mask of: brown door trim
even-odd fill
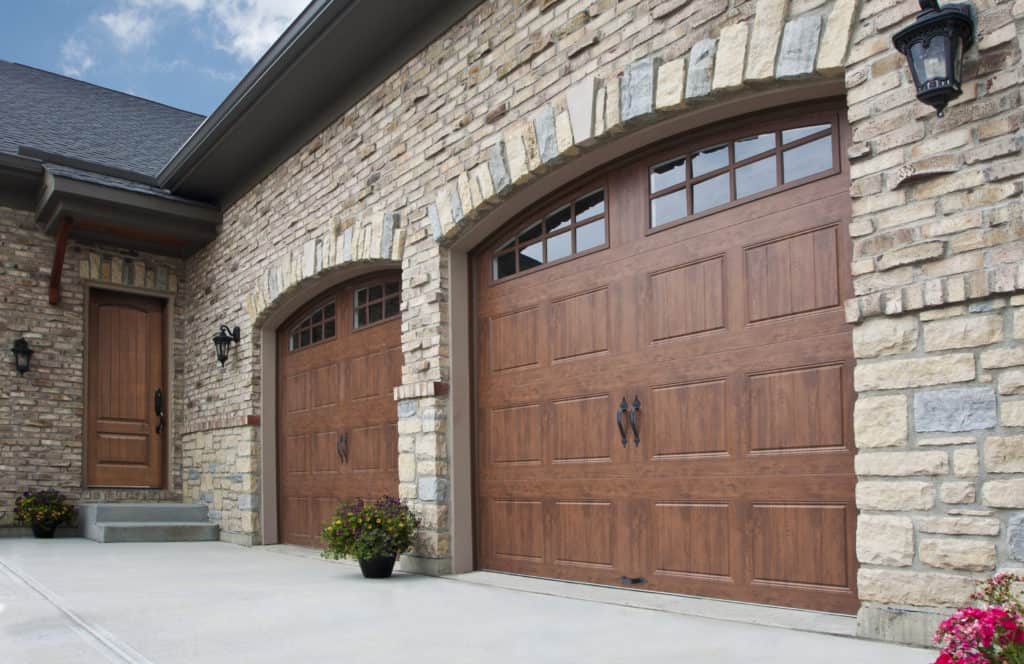
[[[110,290],[91,288],[88,295],[86,365],[85,487],[163,489],[166,485],[168,425],[172,408],[168,380],[168,299]],[[155,390],[161,390],[164,416],[162,424],[155,411]]]

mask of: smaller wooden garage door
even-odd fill
[[[358,497],[373,499],[397,493],[397,412],[392,389],[400,383],[402,358],[400,343],[400,274],[387,272],[344,285],[317,298],[278,331],[279,384],[278,411],[279,541],[306,546],[319,546],[321,525],[333,514],[339,500]]]

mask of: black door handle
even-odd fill
[[[640,442],[639,425],[639,419],[641,407],[641,404],[637,396],[635,396],[632,409],[629,414],[629,423],[634,435],[634,439],[635,447],[639,447]]]
[[[156,429],[156,434],[161,434],[163,430],[165,419],[163,403],[163,393],[161,388],[156,388],[154,395],[154,410],[156,415],[159,419]]]
[[[621,437],[621,445],[625,448],[628,444],[626,427],[622,417],[628,412],[629,407],[625,397],[623,397],[616,414],[616,420]]]
[[[348,464],[348,437],[346,433],[341,433],[338,440],[336,450],[342,464]]]

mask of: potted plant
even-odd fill
[[[363,576],[367,578],[386,578],[391,576],[397,557],[412,547],[419,522],[411,510],[395,497],[385,496],[371,503],[360,499],[341,502],[332,520],[324,525],[321,537],[324,543],[323,557],[331,559],[350,557],[358,560]]]
[[[75,508],[62,493],[55,490],[26,491],[16,500],[14,513],[17,524],[32,526],[33,535],[37,538],[52,538],[57,527],[63,524],[72,524],[75,516]]]
[[[1006,573],[1002,573],[980,584],[980,589],[970,597],[980,605],[963,607],[941,623],[935,635],[935,640],[941,650],[934,664],[1024,664],[1024,605],[1021,600],[1020,585],[1024,581],[1024,577]]]

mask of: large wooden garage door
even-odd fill
[[[475,448],[478,568],[839,612],[856,611],[855,519],[852,429],[852,346],[842,304],[850,296],[849,181],[844,161],[847,127],[839,109],[797,116],[781,114],[698,136],[607,171],[530,212],[474,255],[477,404]]]
[[[319,547],[321,526],[333,513],[339,500],[356,497],[371,498],[397,494],[397,412],[392,389],[400,383],[402,358],[400,336],[400,276],[385,273],[337,288],[315,300],[278,331],[279,380],[278,414],[279,534],[280,542]]]

